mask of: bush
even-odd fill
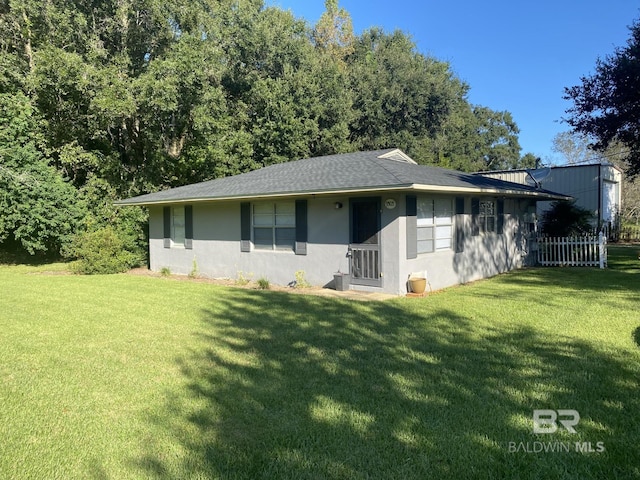
[[[565,237],[585,234],[593,230],[593,226],[591,222],[594,218],[590,211],[575,205],[575,202],[563,201],[552,202],[550,209],[543,213],[541,220],[541,229],[543,234],[554,237]]]
[[[87,274],[111,274],[123,272],[136,265],[136,255],[125,248],[126,241],[111,227],[105,227],[97,230],[83,233],[76,236],[72,249],[74,255],[77,259],[72,268],[76,273]]]
[[[270,289],[270,284],[269,280],[263,277],[258,280],[257,283],[259,289],[266,290]]]
[[[300,270],[295,272],[295,283],[294,281],[295,288],[308,288],[311,286],[307,280],[306,279],[305,272],[304,270]]]
[[[120,198],[114,188],[104,180],[91,176],[81,192],[83,200],[89,207],[89,213],[84,220],[83,230],[94,231],[107,227],[111,227],[116,231],[118,236],[124,243],[124,249],[135,254],[137,263],[141,265],[146,263],[148,251],[148,236],[147,232],[148,216],[143,207],[120,207],[114,206],[113,202]]]

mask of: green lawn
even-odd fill
[[[504,478],[640,478],[640,264],[637,247],[610,247],[610,269],[530,269],[440,292],[423,299],[400,299],[379,303],[362,303],[283,293],[225,288],[189,281],[123,275],[90,277],[42,273],[54,267],[0,266],[0,478],[76,479],[177,478],[315,479]],[[560,428],[553,434],[532,434],[533,409],[576,409],[582,417],[573,435]],[[521,443],[531,449],[569,444],[573,450],[543,453],[511,452],[508,446]],[[574,442],[603,443],[604,452],[576,453]]]

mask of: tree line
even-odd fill
[[[132,252],[144,253],[144,212],[138,209],[115,209],[111,204],[115,199],[243,172],[284,161],[350,151],[399,147],[421,163],[469,171],[535,166],[533,154],[521,156],[517,126],[510,113],[469,103],[469,86],[455,75],[448,63],[420,53],[408,34],[398,31],[388,33],[376,27],[355,35],[349,14],[334,0],[326,0],[326,11],[314,26],[281,9],[265,6],[262,0],[57,0],[0,0],[0,248],[21,250],[33,254],[75,254],[78,239],[103,228]]]

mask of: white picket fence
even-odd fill
[[[538,255],[538,264],[542,266],[595,266],[603,269],[607,264],[607,237],[601,232],[597,235],[590,235],[571,237],[538,237],[537,241]]]

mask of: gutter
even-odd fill
[[[542,200],[570,200],[572,197],[552,192],[529,191],[497,189],[493,188],[461,187],[415,184],[407,184],[391,187],[373,187],[354,189],[324,190],[313,191],[285,192],[266,194],[232,195],[219,197],[193,197],[177,199],[164,199],[152,201],[129,201],[125,200],[113,202],[118,206],[147,206],[169,204],[179,204],[201,202],[211,202],[240,200],[284,198],[298,196],[332,195],[379,192],[411,191],[443,193],[487,194],[515,197],[533,197]]]
[[[410,189],[411,185],[406,186],[388,187],[372,187],[363,189],[351,190],[329,190],[290,192],[286,192],[262,194],[235,195],[216,197],[193,197],[177,199],[166,199],[153,201],[130,202],[125,200],[114,202],[115,205],[124,206],[141,206],[167,204],[175,204],[199,202],[206,202],[240,200],[258,199],[283,198],[298,196],[328,195],[333,194],[364,193],[386,191],[393,191]]]

